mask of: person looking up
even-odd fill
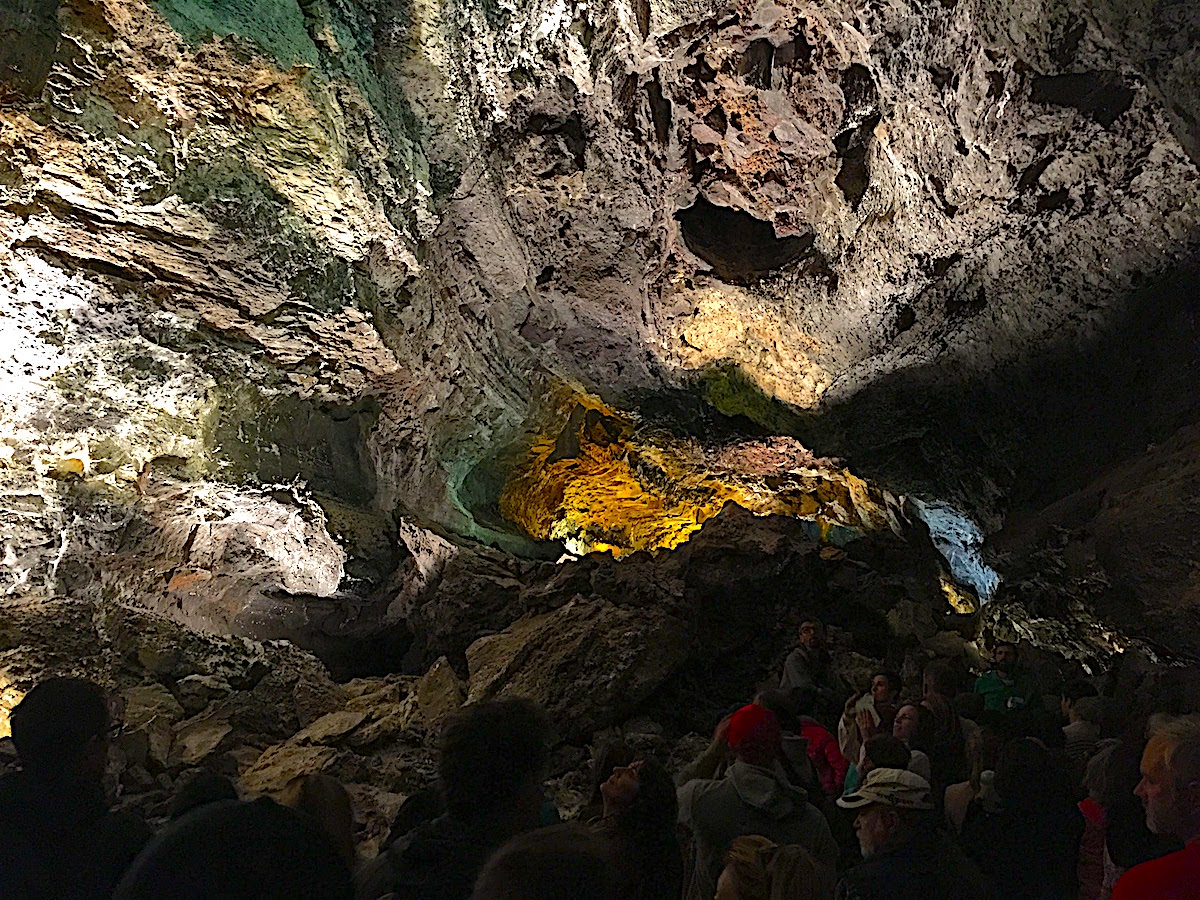
[[[1117,881],[1111,900],[1132,900],[1151,897],[1172,900],[1200,897],[1200,716],[1177,717],[1157,717],[1151,720],[1149,741],[1142,756],[1141,769],[1142,777],[1134,792],[1144,805],[1146,825],[1152,833],[1173,837],[1186,844],[1182,850],[1132,867]]]
[[[781,844],[801,844],[823,865],[834,866],[839,850],[824,816],[809,802],[805,791],[789,783],[774,767],[780,752],[781,729],[774,714],[759,705],[745,705],[718,725],[708,749],[678,775],[679,823],[691,831],[692,845],[685,863],[686,900],[710,900],[714,894],[725,854],[737,836],[759,834]],[[726,753],[731,751],[735,757],[722,779],[712,778]]]
[[[874,734],[891,732],[892,724],[898,708],[902,682],[900,676],[893,672],[880,671],[872,676],[869,692],[856,693],[847,700],[838,723],[838,744],[844,758],[852,763],[857,764],[863,743]]]
[[[925,749],[931,745],[933,728],[932,712],[917,704],[906,704],[897,712],[893,725],[893,736],[900,740],[910,751],[911,757],[908,770],[929,781],[931,772],[930,761]]]
[[[376,859],[361,865],[356,876],[356,897],[369,900],[391,893],[399,900],[468,900],[480,869],[491,854],[509,838],[539,826],[540,822],[550,731],[545,714],[535,703],[520,697],[470,705],[448,719],[440,739],[438,777],[447,812],[392,842]]]
[[[623,900],[677,900],[682,887],[683,859],[675,831],[678,809],[675,785],[666,769],[654,758],[646,757],[616,768],[602,785],[603,815],[595,827],[610,843],[616,871],[620,881],[617,896]]]
[[[735,838],[726,857],[725,866],[718,880],[715,900],[831,900],[835,885],[832,870],[816,862],[808,851],[798,845],[779,845],[758,834]]]
[[[940,900],[979,900],[990,896],[990,891],[978,872],[952,843],[942,840],[934,826],[931,788],[926,780],[909,771],[891,768],[877,768],[870,771],[861,787],[854,793],[838,799],[839,806],[857,813],[854,825],[864,862],[849,871],[837,885],[836,896],[839,900],[926,900],[931,897]]]
[[[4,858],[0,866],[0,896],[18,898],[107,897],[152,834],[143,821],[129,814],[110,812],[103,784],[112,727],[105,693],[93,682],[74,678],[53,678],[36,685],[11,712],[11,734],[22,768],[0,779],[0,819],[4,824]]]
[[[1017,645],[1011,642],[999,641],[993,650],[993,667],[975,681],[974,693],[982,695],[986,711],[1013,711],[1025,709],[1040,709],[1042,705],[1040,690],[1036,678],[1021,665]]]

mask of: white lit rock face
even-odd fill
[[[0,12],[0,591],[16,601],[56,595],[139,604],[205,630],[294,639],[343,662],[365,634],[379,659],[402,654],[378,629],[413,616],[425,632],[409,660],[466,659],[461,608],[481,596],[488,610],[573,577],[518,557],[541,552],[492,515],[507,463],[563,387],[597,396],[653,425],[659,415],[696,430],[717,410],[793,436],[890,490],[953,503],[992,531],[1034,513],[1195,419],[1195,324],[1184,315],[1200,234],[1196,14],[1193,4],[946,2],[927,4],[770,3],[356,0],[228,4],[211,0],[25,0]],[[544,610],[531,601],[485,619],[496,631]],[[475,537],[501,543],[502,551],[461,543]]]

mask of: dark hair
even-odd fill
[[[866,758],[877,768],[907,769],[911,761],[911,751],[900,739],[888,734],[878,734],[868,738],[864,745],[864,753]]]
[[[350,871],[322,830],[306,817],[265,798],[249,803],[225,800],[204,805],[175,822],[150,843],[136,859],[113,894],[114,900],[156,900],[163,897],[191,900],[212,897],[252,897],[279,900],[286,898],[350,898],[354,895]]]
[[[993,646],[993,652],[1003,646],[1011,647],[1013,650],[1019,653],[1019,647],[1017,641],[1005,640],[997,640]]]
[[[609,847],[600,835],[578,824],[569,823],[536,830],[515,837],[500,848],[484,866],[475,885],[471,900],[526,900],[537,897],[541,900],[615,900],[618,895],[618,879],[610,860]]]
[[[797,720],[796,705],[797,700],[811,707],[816,698],[815,692],[808,688],[800,688],[793,691],[776,688],[760,691],[755,697],[753,703],[773,712],[784,731],[795,733],[799,731],[799,724]]]
[[[872,674],[872,681],[877,677],[883,677],[887,682],[890,689],[897,695],[903,690],[903,681],[901,676],[894,671],[882,670]]]
[[[951,700],[956,696],[960,679],[955,669],[949,662],[942,660],[934,660],[927,665],[924,671],[923,678],[932,680],[935,692]]]
[[[816,707],[819,695],[816,689],[810,685],[794,688],[790,693],[789,706],[796,716],[812,716]]]
[[[210,803],[226,800],[238,800],[238,794],[235,786],[229,778],[207,770],[202,769],[193,774],[181,787],[171,803],[169,816],[173,820],[178,819],[194,810]]]
[[[1061,691],[1061,696],[1072,704],[1080,699],[1090,697],[1097,697],[1099,694],[1095,686],[1086,680],[1080,679],[1076,679],[1066,684]]]
[[[624,741],[612,741],[602,746],[593,758],[592,767],[592,792],[589,804],[598,805],[602,803],[601,787],[617,768],[627,766],[634,760],[634,753]]]
[[[544,710],[527,698],[511,698],[470,705],[448,719],[441,736],[438,770],[441,789],[449,812],[463,821],[479,821],[489,818],[527,790],[531,781],[540,781],[547,765],[550,727]]]
[[[13,741],[24,769],[32,774],[53,777],[62,773],[77,761],[90,741],[105,734],[111,723],[106,698],[102,689],[93,682],[77,678],[51,678],[36,685],[12,711],[10,722]]]
[[[682,887],[683,860],[676,834],[678,811],[676,785],[666,769],[655,757],[644,757],[638,770],[638,789],[630,805],[616,815],[613,830],[621,842],[631,870],[638,873],[640,888],[638,896],[649,898],[678,897]]]
[[[918,702],[901,704],[900,709],[910,705],[917,710],[917,723],[915,733],[909,744],[911,749],[928,753],[937,741],[937,725],[934,713],[929,709]]]

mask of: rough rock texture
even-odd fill
[[[792,615],[794,585],[851,599],[844,573],[868,566],[875,614],[904,598],[941,610],[953,590],[925,537],[896,520],[843,549],[817,546],[801,525],[715,525],[703,565],[692,555],[583,560],[554,570],[540,530],[502,516],[504,487],[563,391],[599,397],[649,434],[661,428],[719,455],[740,438],[787,434],[820,456],[839,455],[863,492],[952,502],[994,532],[1008,516],[1016,529],[1046,506],[1196,421],[1195,258],[1200,243],[1195,4],[1172,2],[780,2],[463,0],[445,3],[169,0],[23,0],[0,11],[0,591],[16,603],[69,595],[103,618],[133,602],[210,632],[302,641],[343,674],[422,668],[444,654],[463,676],[469,645],[520,620],[541,639],[588,629],[615,654],[628,607],[645,604],[634,631],[651,638],[669,617],[707,610],[684,631],[712,656],[744,640],[738,629],[717,639],[718,595],[750,580]],[[188,690],[175,698],[187,710],[229,677],[172,659],[168,646],[144,652]],[[1192,576],[1171,566],[1122,581],[1136,603],[1157,611]],[[262,783],[329,762],[328,746],[308,736],[280,749]],[[502,659],[469,689],[499,693],[553,671],[509,671]],[[230,738],[221,720],[193,723],[184,745],[189,759]],[[1087,597],[1084,611],[1138,631],[1137,613]],[[1184,651],[1164,611],[1145,620],[1147,636]],[[1121,508],[1166,510],[1151,487]],[[584,640],[560,661],[571,672],[593,651]],[[1109,513],[1096,533],[1120,533],[1125,512]],[[760,482],[766,509],[786,483]],[[615,711],[569,724],[585,731]],[[137,695],[158,722],[156,697]]]

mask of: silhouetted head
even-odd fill
[[[542,784],[547,766],[550,730],[546,715],[539,706],[526,698],[514,698],[469,705],[448,719],[442,734],[438,767],[440,783],[448,811],[460,821],[499,824],[515,833],[538,826],[542,800]]]
[[[498,850],[486,864],[477,879],[471,900],[616,900],[619,884],[607,842],[597,833],[578,824],[571,823],[548,827],[514,837]]]
[[[907,769],[911,760],[911,751],[899,738],[888,734],[879,734],[871,737],[864,743],[863,763],[860,769],[860,775],[864,777],[874,768]]]
[[[170,819],[175,820],[209,803],[227,800],[238,800],[238,795],[235,785],[228,777],[205,770],[200,770],[192,775],[179,789],[171,804]]]
[[[317,823],[333,842],[344,862],[350,867],[354,866],[356,859],[354,835],[354,815],[353,802],[345,787],[336,779],[329,775],[316,774],[299,779],[289,786],[286,804],[291,808],[308,816]]]
[[[199,900],[216,897],[251,897],[269,900],[304,898],[335,900],[354,896],[350,871],[325,833],[310,819],[265,798],[249,803],[222,801],[206,804],[178,820],[153,840],[135,861],[114,893],[115,900]]]
[[[13,741],[25,771],[42,780],[56,780],[64,776],[98,781],[103,777],[107,755],[110,717],[105,694],[99,686],[89,681],[76,678],[52,678],[35,686],[13,710],[10,721]]]

